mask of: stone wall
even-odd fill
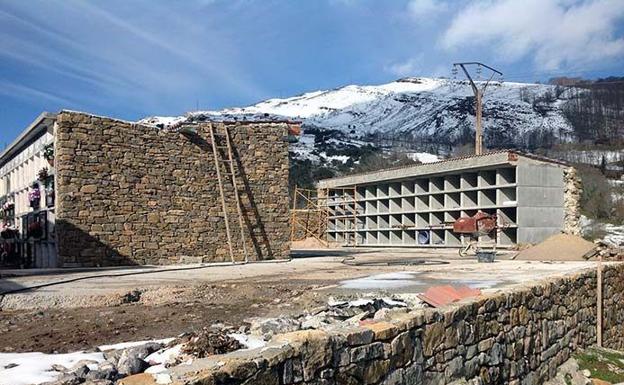
[[[441,309],[422,309],[393,316],[391,320],[350,327],[322,330],[307,330],[276,336],[267,347],[197,360],[191,364],[173,368],[170,372],[174,384],[328,384],[381,384],[385,385],[440,384],[518,384],[537,385],[554,376],[558,366],[567,360],[577,348],[589,346],[596,343],[596,270],[587,270],[575,275],[541,282],[531,286],[511,288],[499,293],[460,303]],[[605,266],[604,275],[604,347],[624,349],[624,330],[621,325],[624,320],[624,264]]]
[[[230,261],[227,244],[225,227],[208,124],[214,124],[217,132],[223,132],[225,125],[221,123],[203,123],[196,126],[197,134],[185,134],[112,119],[71,112],[63,112],[58,115],[55,132],[58,249],[64,266],[96,266],[134,264],[161,264],[195,262]],[[288,257],[289,224],[288,219],[288,168],[287,125],[279,123],[240,123],[228,125],[237,157],[237,169],[243,170],[238,177],[243,203],[247,245],[250,261]],[[243,261],[240,233],[231,185],[226,196],[237,261]],[[226,145],[220,137],[217,144]]]
[[[582,190],[582,184],[576,168],[571,167],[564,169],[564,225],[563,232],[567,234],[580,235],[581,231],[580,219],[581,215],[580,208],[580,201]]]

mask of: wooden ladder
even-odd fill
[[[238,224],[240,228],[240,245],[242,247],[244,258],[244,263],[248,263],[248,256],[243,215],[243,210],[241,204],[241,200],[237,182],[235,162],[233,157],[231,137],[227,125],[222,125],[223,133],[215,132],[215,127],[210,124],[210,134],[215,165],[225,223],[229,253],[232,262],[236,263],[234,255],[234,246],[231,231],[224,187],[224,175],[230,181],[233,188],[238,217]],[[223,138],[226,144],[225,146],[217,144],[216,138]],[[222,174],[221,167],[222,163],[226,168],[226,172]],[[220,157],[224,149],[227,158]]]

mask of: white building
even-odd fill
[[[54,169],[51,163],[45,158],[43,153],[46,146],[53,143],[54,114],[42,113],[16,140],[0,153],[0,230],[3,234],[0,238],[0,264],[33,267],[54,267],[56,263],[56,246],[54,240]],[[48,176],[44,178],[40,176],[40,171],[46,169]],[[37,195],[38,190],[39,199],[34,199]],[[36,221],[39,225],[33,225]]]

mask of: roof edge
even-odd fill
[[[26,127],[14,141],[5,149],[0,153],[0,166],[9,157],[13,154],[19,145],[29,137],[37,128],[42,122],[48,119],[56,119],[57,114],[44,111],[30,124]]]

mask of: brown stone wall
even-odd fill
[[[420,309],[407,313],[398,313],[390,320],[356,326],[329,327],[324,330],[305,330],[277,336],[264,348],[237,352],[194,361],[191,367],[179,366],[170,371],[174,384],[300,384],[353,385],[357,384],[396,385],[424,384],[431,385],[456,384],[484,385],[489,384],[540,385],[554,376],[559,365],[565,362],[577,349],[596,344],[596,271],[592,269],[575,275],[543,281],[532,285],[507,289],[502,292],[438,309]],[[604,267],[604,316],[603,341],[606,348],[624,349],[624,263]]]
[[[193,262],[230,261],[215,166],[208,128],[212,124],[222,133],[223,124],[203,123],[196,126],[197,135],[190,135],[112,119],[71,112],[62,112],[57,117],[55,149],[57,176],[57,225],[59,252],[65,266],[96,266],[134,264],[163,264]],[[287,258],[289,234],[288,211],[288,180],[287,125],[278,123],[230,124],[238,168],[243,172],[238,177],[243,199],[247,246],[251,260]],[[237,261],[243,260],[240,233],[231,186],[226,195]],[[222,139],[217,139],[218,145],[225,145]]]

